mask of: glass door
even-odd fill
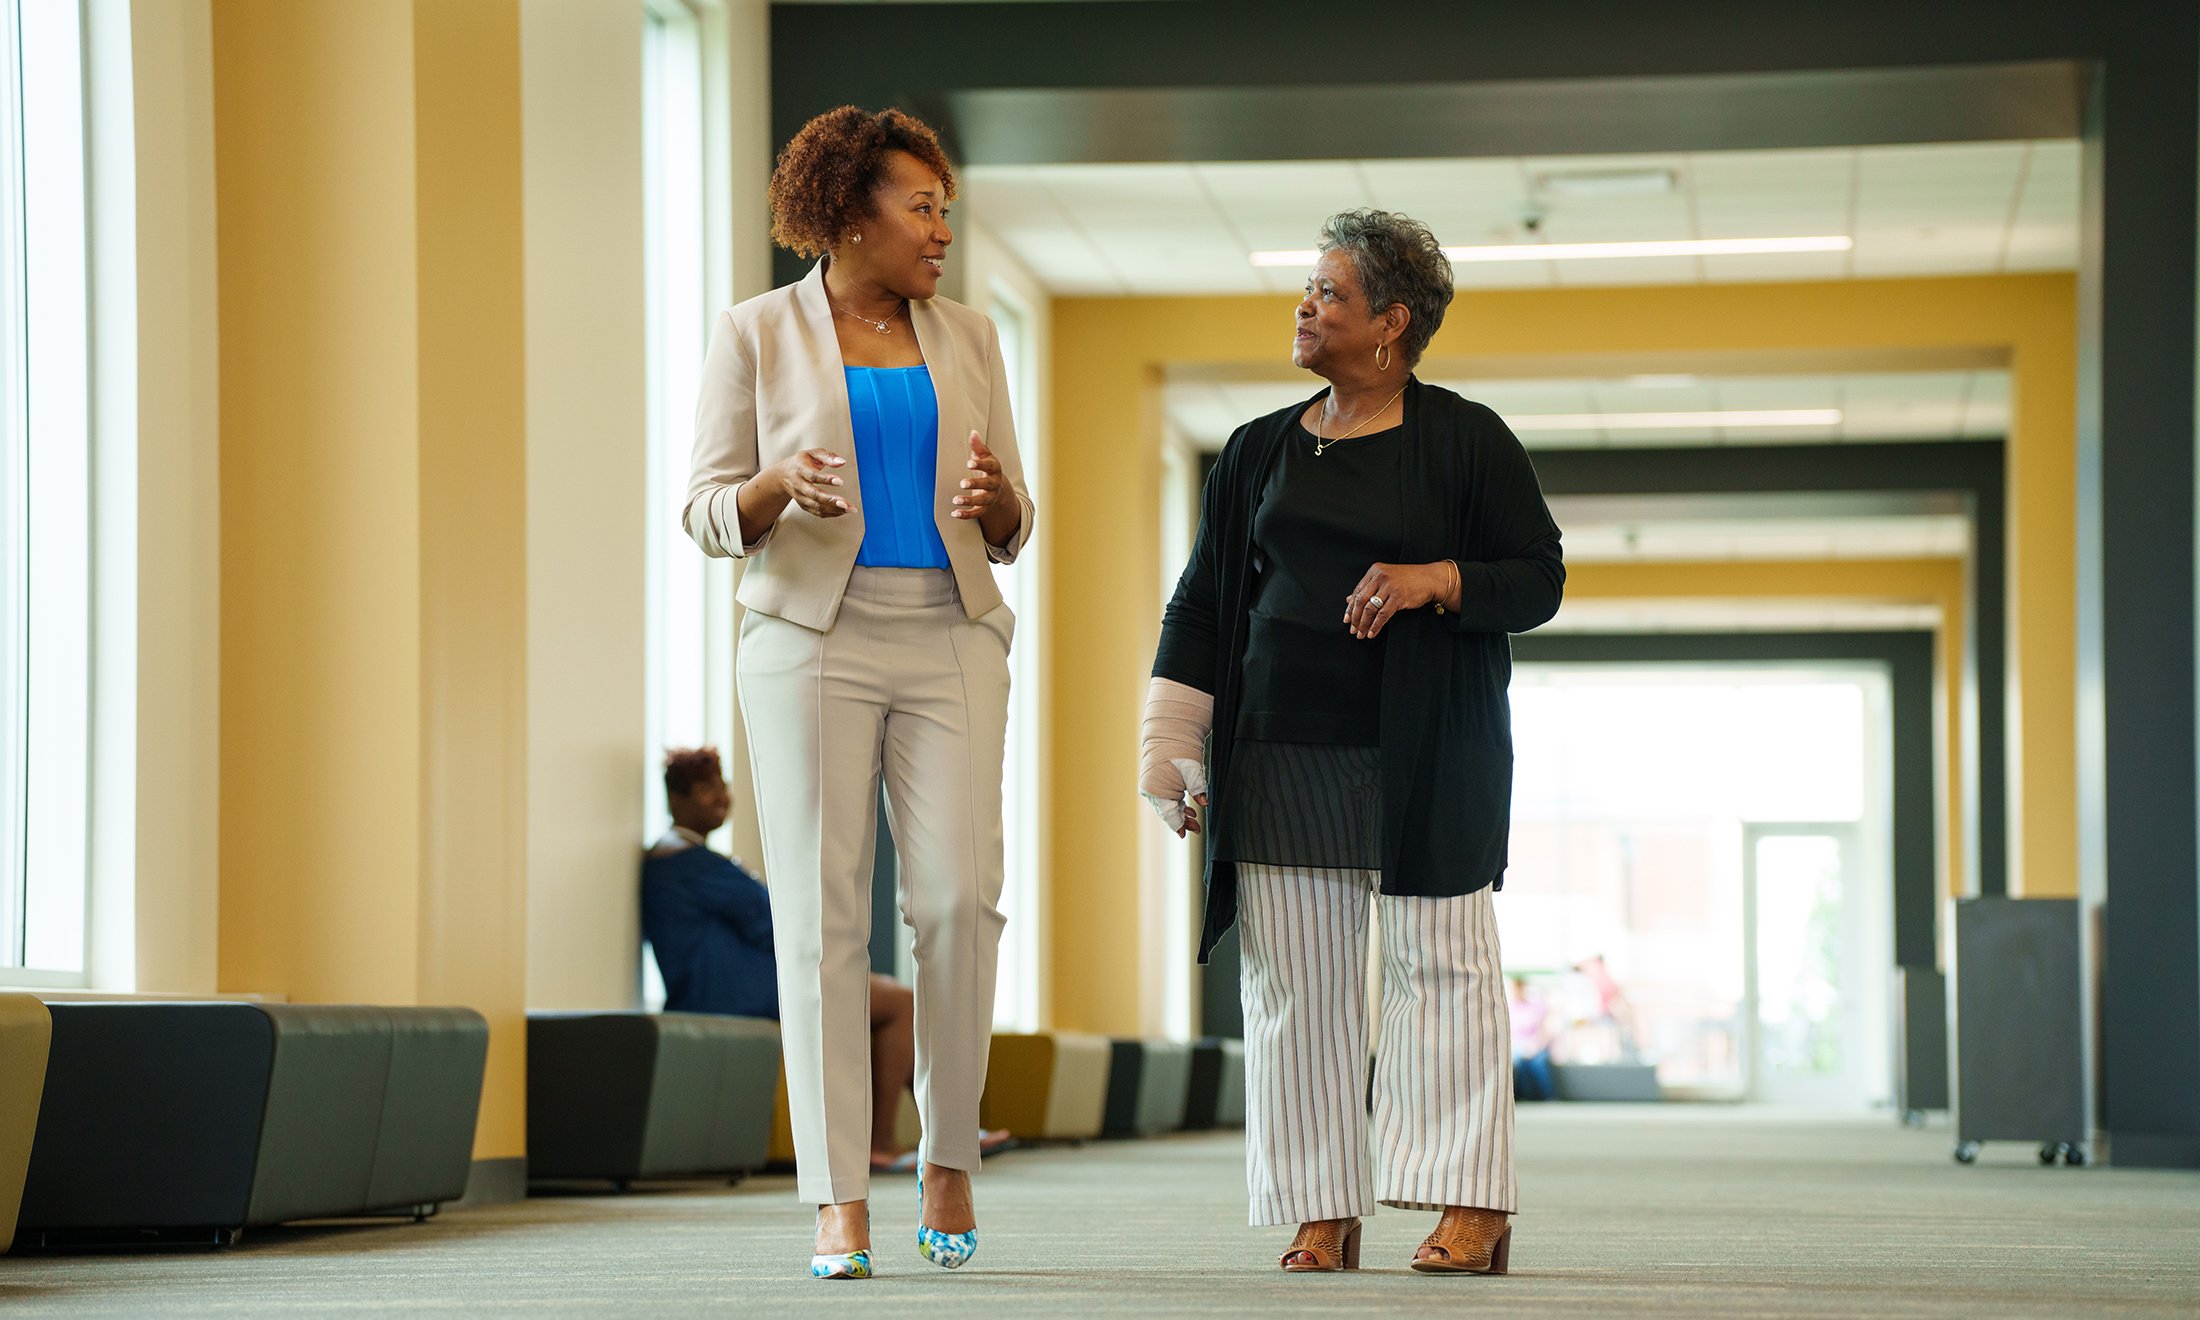
[[[1749,1098],[1766,1102],[1855,1107],[1868,1103],[1870,1085],[1866,1059],[1867,1015],[1858,1009],[1866,973],[1861,963],[1866,944],[1858,877],[1859,844],[1856,826],[1848,823],[1751,824],[1744,826],[1745,910],[1745,1029],[1748,1035]]]

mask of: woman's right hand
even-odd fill
[[[811,449],[797,453],[773,466],[775,488],[802,511],[821,518],[838,517],[850,512],[851,506],[836,491],[846,484],[836,470],[846,464],[845,458],[824,449]]]
[[[1142,724],[1140,790],[1167,826],[1180,837],[1201,831],[1200,810],[1208,805],[1208,786],[1203,761],[1205,745],[1212,719],[1213,701],[1211,694],[1157,676],[1151,680]]]

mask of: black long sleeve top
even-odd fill
[[[1487,407],[1415,379],[1404,392],[1404,451],[1399,464],[1400,563],[1458,562],[1462,582],[1460,609],[1440,616],[1431,608],[1397,613],[1385,628],[1379,741],[1383,767],[1383,893],[1449,898],[1501,883],[1507,860],[1512,762],[1508,696],[1511,662],[1508,635],[1536,628],[1557,613],[1565,577],[1559,537],[1526,452],[1504,422]],[[1272,468],[1299,419],[1319,395],[1242,426],[1230,439],[1208,480],[1195,547],[1165,614],[1153,674],[1211,693],[1216,702],[1208,757],[1214,814],[1226,815],[1253,588],[1255,523]],[[1236,864],[1209,854],[1201,961],[1236,919]]]

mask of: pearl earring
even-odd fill
[[[850,235],[849,242],[856,244],[860,244],[863,240],[860,232],[855,232]]]

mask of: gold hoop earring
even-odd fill
[[[1379,344],[1376,351],[1376,364],[1379,371],[1387,371],[1391,362],[1391,355],[1389,345],[1385,344]]]

